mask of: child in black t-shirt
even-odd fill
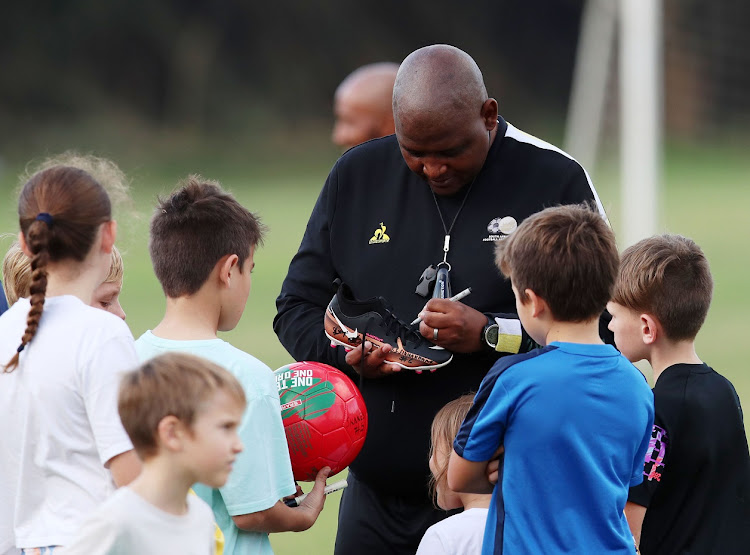
[[[614,333],[617,347],[630,361],[647,360],[653,368],[654,378],[655,418],[652,438],[645,460],[643,484],[631,488],[625,513],[642,554],[701,553],[747,553],[750,549],[750,458],[739,398],[731,382],[701,361],[695,352],[694,340],[705,319],[711,300],[713,283],[708,263],[701,249],[691,240],[678,235],[661,235],[641,241],[624,252],[613,298],[607,306],[613,317],[609,327]]]

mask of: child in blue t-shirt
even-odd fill
[[[617,272],[619,259],[613,233],[600,215],[581,205],[552,207],[526,219],[509,238],[497,245],[496,262],[503,273],[510,278],[520,319],[527,332],[542,348],[529,353],[501,358],[487,374],[454,443],[448,473],[448,486],[455,491],[483,493],[493,492],[483,543],[482,553],[547,554],[565,553],[632,554],[635,546],[624,513],[629,487],[642,481],[643,458],[649,442],[653,416],[653,397],[642,374],[613,347],[602,342],[599,335],[599,318],[609,300]],[[487,465],[501,446],[505,448],[495,489],[488,480]]]

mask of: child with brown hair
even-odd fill
[[[196,496],[187,494],[196,481],[212,487],[220,487],[226,483],[236,457],[244,449],[237,433],[246,402],[243,388],[230,373],[210,361],[185,353],[168,353],[149,360],[123,378],[120,388],[118,408],[124,426],[143,464],[143,471],[131,484],[120,489],[87,520],[75,540],[63,553],[74,555],[112,555],[120,553],[147,554],[173,553],[207,555],[214,553],[214,523],[211,508]]]
[[[211,505],[218,525],[225,535],[225,554],[272,553],[268,533],[307,530],[317,519],[325,503],[323,491],[330,467],[321,468],[312,490],[299,507],[291,508],[279,499],[298,492],[293,478],[275,378],[267,365],[218,337],[218,332],[234,329],[243,314],[250,290],[255,250],[262,242],[264,229],[259,219],[216,183],[197,176],[189,176],[169,198],[160,200],[151,221],[149,247],[154,270],[166,296],[166,311],[161,321],[137,340],[136,347],[142,361],[169,351],[187,352],[209,359],[230,371],[244,387],[248,402],[239,430],[240,439],[249,447],[238,457],[235,470],[225,485],[219,488],[197,484],[194,489],[199,496]]]
[[[18,242],[14,240],[3,258],[2,271],[6,289],[8,303],[12,306],[20,297],[28,297],[31,283],[31,263],[29,258],[23,251]],[[119,299],[123,284],[124,270],[123,260],[117,247],[113,245],[112,249],[110,270],[104,281],[94,290],[91,305],[112,313],[124,320],[126,316]]]
[[[68,166],[52,166],[33,175],[22,189],[18,203],[20,247],[31,260],[30,298],[18,300],[0,319],[0,357],[5,371],[0,375],[0,435],[3,439],[0,460],[0,551],[13,545],[26,551],[64,545],[71,541],[73,532],[89,514],[114,491],[113,483],[119,486],[130,482],[141,468],[116,411],[116,399],[120,373],[138,364],[131,333],[122,320],[90,306],[95,289],[109,273],[116,232],[109,197],[100,183],[83,170]]]
[[[419,545],[417,555],[473,555],[481,550],[484,531],[491,498],[491,494],[480,494],[455,492],[448,487],[446,474],[453,442],[464,419],[473,403],[473,395],[464,395],[444,405],[434,417],[431,430],[431,440],[429,465],[431,472],[430,488],[437,507],[447,511],[458,509],[463,511],[435,524],[428,528]]]
[[[631,361],[647,360],[653,368],[655,415],[652,437],[642,470],[644,481],[630,490],[626,514],[641,552],[645,554],[694,553],[745,554],[750,548],[750,457],[739,398],[731,382],[702,361],[695,351],[695,339],[707,315],[712,297],[713,282],[708,262],[700,247],[692,240],[679,235],[666,234],[645,239],[624,251],[612,301],[607,305],[612,317],[609,327],[613,331],[617,347]]]
[[[599,334],[599,318],[611,296],[619,260],[613,232],[601,216],[584,205],[550,207],[528,218],[497,247],[496,263],[510,279],[521,324],[542,349],[500,359],[485,377],[454,443],[448,473],[448,486],[457,492],[492,493],[482,553],[584,553],[632,555],[634,543],[623,512],[629,487],[642,482],[642,467],[653,421],[653,398],[643,375],[612,346],[603,343]],[[487,466],[502,445],[504,449],[496,488],[488,479]]]

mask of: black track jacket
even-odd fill
[[[414,319],[427,301],[414,292],[421,273],[429,265],[442,261],[444,232],[428,183],[408,169],[401,154],[395,135],[367,142],[346,152],[334,165],[312,212],[298,252],[292,260],[278,300],[274,328],[282,344],[296,360],[315,360],[338,367],[357,382],[368,407],[369,428],[365,446],[351,467],[358,478],[384,494],[426,499],[429,475],[428,456],[431,423],[436,412],[449,401],[465,393],[474,392],[498,356],[494,353],[456,354],[449,366],[420,374],[405,370],[386,378],[362,379],[344,361],[344,348],[332,348],[323,328],[324,312],[334,292],[332,283],[336,277],[348,284],[359,300],[382,295],[392,304],[396,315],[406,323]],[[603,215],[603,209],[585,171],[577,162],[558,149],[519,130],[499,118],[497,135],[452,231],[448,262],[452,265],[451,283],[454,294],[470,286],[473,292],[461,302],[485,313],[515,313],[515,304],[511,286],[494,265],[494,243],[506,237],[497,224],[509,215],[517,222],[549,206],[595,200]],[[438,197],[447,227],[451,224],[465,193],[464,189],[452,197]]]

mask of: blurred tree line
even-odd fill
[[[470,52],[482,69],[490,92],[500,102],[501,112],[526,129],[563,123],[568,100],[577,39],[584,0],[475,0],[471,2],[390,0],[352,2],[342,0],[255,2],[232,0],[31,0],[4,3],[0,25],[0,147],[6,151],[53,125],[70,134],[92,122],[124,132],[127,125],[197,136],[284,136],[286,140],[310,126],[320,132],[330,125],[332,92],[343,77],[362,64],[383,60],[400,61],[417,47],[444,41]],[[665,23],[667,122],[682,133],[699,135],[707,116],[722,124],[750,114],[750,78],[747,71],[749,45],[745,28],[750,21],[750,4],[744,0],[665,0]]]
[[[16,135],[58,119],[70,122],[117,113],[159,126],[209,133],[218,131],[259,132],[257,127],[293,125],[301,120],[329,122],[334,88],[350,71],[363,64],[383,60],[400,61],[413,50],[424,45],[441,42],[453,44],[469,52],[481,66],[492,95],[542,116],[565,111],[582,3],[578,0],[465,2],[442,0],[319,1],[287,0],[267,2],[172,0],[32,0],[4,4],[0,27],[0,126]],[[7,133],[1,133],[0,144],[15,140]]]

